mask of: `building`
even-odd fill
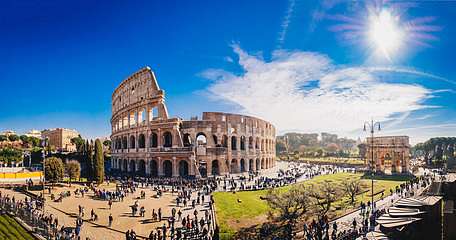
[[[338,139],[338,135],[336,134],[332,134],[323,132],[322,134],[321,132],[321,143],[324,147],[325,146],[328,144],[333,143],[337,143]]]
[[[35,137],[41,139],[42,137],[41,131],[32,129],[33,130],[31,130],[25,134],[28,137]]]
[[[271,123],[257,118],[235,114],[215,112],[204,112],[201,120],[194,118],[186,120],[176,117],[169,117],[165,102],[165,92],[159,88],[154,74],[148,66],[133,74],[121,83],[112,94],[112,116],[111,120],[112,130],[111,138],[112,142],[112,169],[125,173],[148,176],[183,177],[201,177],[260,170],[275,166],[275,128]]]
[[[13,135],[17,135],[15,131],[11,130],[7,130],[3,131],[0,135],[4,135],[8,137],[8,136]]]
[[[387,174],[404,173],[409,173],[410,169],[410,151],[409,136],[384,136],[380,137],[373,137],[373,145],[371,136],[366,139],[367,149],[365,161],[366,165],[371,169],[372,155],[372,148],[374,153],[374,160],[375,164],[374,167],[375,171]]]
[[[75,130],[63,128],[56,128],[54,129],[47,129],[42,131],[42,137],[48,139],[48,145],[50,146],[54,146],[57,151],[66,152],[71,152],[76,151],[76,145],[71,142],[71,139],[79,136],[79,133]]]

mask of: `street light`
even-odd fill
[[[374,122],[372,119],[371,122],[366,121],[364,124],[363,131],[370,131],[371,135],[371,188],[372,192],[371,197],[371,204],[372,214],[374,217],[375,219],[375,215],[373,214],[374,204],[374,171],[375,173],[374,164],[374,149],[373,151],[374,145],[374,132],[377,131],[377,132],[381,130],[381,127],[380,122]]]

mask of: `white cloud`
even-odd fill
[[[288,5],[287,11],[285,16],[281,25],[282,28],[279,34],[279,39],[278,37],[279,46],[278,46],[280,49],[285,40],[286,35],[291,19],[292,13],[293,15],[294,8],[296,1],[294,0],[289,0]]]
[[[360,129],[364,121],[373,118],[382,122],[394,120],[398,116],[407,116],[411,112],[428,107],[422,103],[431,96],[432,90],[416,84],[393,83],[384,81],[376,76],[375,72],[380,70],[364,67],[345,67],[334,64],[327,56],[315,52],[291,51],[280,50],[273,52],[271,61],[267,61],[259,57],[248,54],[237,45],[233,45],[233,50],[239,55],[239,64],[244,71],[239,75],[219,69],[210,69],[202,73],[202,76],[215,81],[207,88],[208,94],[219,100],[223,100],[234,104],[242,113],[257,116],[270,121],[282,132],[290,130],[309,132],[331,131],[342,134],[352,132]],[[405,69],[391,68],[381,70],[393,73],[397,71],[404,73]]]

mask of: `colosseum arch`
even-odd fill
[[[150,175],[153,177],[157,177],[158,175],[158,165],[156,160],[155,159],[151,159],[153,160],[150,160],[149,164],[150,170]]]
[[[240,172],[246,172],[247,170],[245,164],[246,164],[244,159],[242,158],[240,161]]]
[[[172,168],[173,170],[172,162],[170,160],[167,160],[163,161],[163,172],[165,177],[172,177],[173,173],[173,172]]]
[[[180,160],[179,163],[179,176],[184,177],[188,177],[189,173],[189,165],[187,161],[185,160]]]
[[[143,148],[141,149],[145,148],[145,136],[144,134],[140,134],[138,137],[138,148]]]
[[[240,150],[245,150],[245,136],[241,136],[240,139]]]
[[[259,171],[261,169],[260,165],[261,167],[260,163],[260,159],[257,158],[256,161],[256,171]]]
[[[231,139],[231,150],[237,150],[237,138],[236,136],[232,136]]]
[[[138,161],[138,169],[137,173],[141,176],[146,176],[146,165],[145,160],[142,159]]]
[[[201,132],[199,132],[196,136],[196,144],[197,146],[202,145],[207,145],[207,140],[208,140],[206,136],[207,135]]]
[[[230,171],[231,169],[230,173],[237,173],[239,172],[238,163],[237,159],[232,159],[230,165]]]
[[[131,135],[130,138],[130,149],[134,149],[136,144],[135,143],[135,136]]]
[[[191,137],[189,133],[185,133],[183,136],[183,143],[184,147],[188,147],[192,145],[192,142]]]
[[[163,147],[172,147],[173,139],[172,141],[172,136],[171,132],[167,131],[163,134]]]
[[[250,136],[249,139],[249,149],[252,149],[253,147],[254,141],[252,136]]]
[[[122,170],[125,172],[128,172],[128,160],[124,159],[123,162],[123,166]]]
[[[263,157],[261,160],[261,169],[265,169],[265,160]]]
[[[214,146],[218,146],[219,144],[218,143],[218,139],[216,135],[212,135],[214,144]]]
[[[213,160],[212,162],[211,173],[213,176],[217,176],[220,175],[220,170],[219,161],[217,160]]]
[[[136,164],[135,160],[130,160],[128,172],[133,173],[137,172],[136,171]]]
[[[247,170],[252,171],[253,171],[254,167],[254,161],[255,160],[251,159],[249,161],[249,169]]]
[[[257,136],[255,143],[255,149],[259,149],[259,139]]]
[[[126,136],[123,136],[122,139],[122,149],[128,149],[128,141]]]
[[[158,137],[157,133],[153,132],[152,132],[150,136],[150,147],[153,148],[157,148],[158,146]]]
[[[221,145],[224,147],[228,147],[228,136],[227,135],[223,135]]]

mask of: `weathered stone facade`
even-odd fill
[[[204,112],[202,119],[183,120],[176,117],[169,117],[165,103],[165,92],[159,88],[154,74],[148,66],[138,71],[122,82],[112,95],[112,116],[111,120],[112,128],[112,168],[123,172],[127,172],[138,175],[175,177],[180,176],[202,177],[259,170],[269,168],[275,165],[275,128],[271,123],[257,118],[235,114],[214,112]]]
[[[409,136],[384,136],[382,137],[374,137],[372,145],[372,138],[368,137],[366,140],[367,147],[367,151],[365,161],[366,165],[371,169],[372,155],[372,148],[374,152],[375,171],[384,173],[388,174],[403,173],[408,173],[410,170],[410,151]]]

